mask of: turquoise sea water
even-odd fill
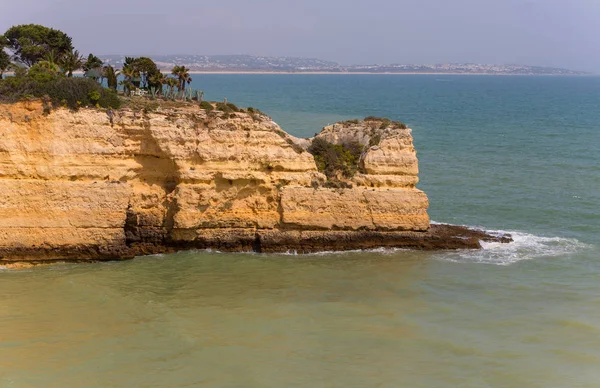
[[[194,75],[193,87],[206,91],[206,98],[261,108],[291,134],[308,137],[337,120],[374,115],[403,120],[412,128],[420,164],[420,187],[430,196],[432,220],[512,232],[516,242],[508,245],[488,244],[480,251],[429,253],[385,250],[300,256],[189,252],[140,258],[128,262],[86,265],[63,265],[22,271],[0,270],[0,386],[17,387],[167,387],[184,386],[235,387],[600,387],[600,77],[557,77],[357,75]]]

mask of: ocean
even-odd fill
[[[94,264],[67,264],[22,270],[0,270],[0,387],[544,387],[600,387],[600,77],[455,76],[449,75],[193,75],[192,88],[205,90],[205,100],[223,100],[261,109],[294,136],[310,137],[332,122],[374,115],[405,121],[412,129],[420,165],[420,188],[430,196],[430,216],[435,222],[452,223],[511,233],[515,241],[510,244],[486,244],[481,251],[437,252],[382,250],[304,255],[235,254],[200,251],[137,258],[131,261]]]

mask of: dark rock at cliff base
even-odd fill
[[[480,241],[507,243],[512,241],[511,235],[495,236],[484,231],[460,226],[441,224],[434,224],[426,232],[402,231],[387,232],[379,231],[291,231],[287,232],[275,231],[262,231],[258,233],[260,243],[257,250],[261,252],[281,252],[294,251],[300,253],[306,253],[324,251],[336,251],[383,248],[396,248],[420,250],[430,250],[481,249]]]
[[[220,233],[212,230],[201,233],[193,231],[195,239],[190,239],[185,242],[181,239],[167,242],[168,248],[154,248],[165,251],[198,249],[212,249],[225,252],[247,252],[270,253],[295,252],[301,254],[328,251],[364,250],[382,248],[394,248],[431,251],[436,250],[481,249],[481,241],[505,243],[513,242],[511,236],[507,234],[500,236],[494,235],[482,230],[460,226],[444,224],[434,224],[426,231],[355,231],[333,230],[275,230],[223,229]],[[147,254],[146,250],[139,246],[139,254]]]
[[[195,240],[194,243],[150,247],[146,245],[134,246],[125,251],[100,251],[85,248],[50,252],[28,248],[24,248],[19,254],[13,251],[11,260],[0,260],[0,265],[18,268],[24,263],[35,264],[51,264],[59,262],[93,262],[130,259],[137,255],[161,253],[169,253],[181,250],[202,249],[213,249],[226,252],[249,252],[272,253],[295,252],[301,254],[328,251],[364,250],[382,248],[394,248],[429,251],[440,250],[481,249],[481,241],[488,242],[509,243],[513,241],[509,234],[495,235],[482,230],[447,224],[433,224],[426,232],[331,231],[257,231],[253,233],[241,229],[237,235],[229,230],[219,238],[204,238]],[[46,258],[50,254],[56,258],[52,260]]]

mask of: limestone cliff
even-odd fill
[[[207,112],[194,105],[151,111],[123,109],[110,115],[99,109],[82,109],[76,112],[60,109],[44,116],[41,104],[28,102],[0,106],[0,261],[92,260],[126,258],[141,254],[191,248],[214,248],[224,250],[284,251],[292,249],[300,251],[388,246],[420,248],[469,247],[479,245],[476,240],[443,236],[431,229],[427,213],[428,201],[426,195],[416,188],[418,168],[410,130],[390,130],[361,155],[361,171],[350,180],[351,188],[325,188],[326,177],[318,171],[313,157],[266,116],[254,113]],[[342,136],[353,136],[368,145],[375,133],[359,123],[353,127],[341,125],[325,128],[320,135],[334,142]]]

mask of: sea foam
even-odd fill
[[[486,230],[487,233],[498,236],[511,235],[514,242],[506,243],[481,241],[482,249],[478,250],[462,250],[434,252],[435,258],[460,263],[477,263],[499,265],[508,265],[525,260],[544,258],[561,257],[579,253],[588,250],[593,247],[573,238],[540,236],[520,231]],[[392,248],[378,248],[366,250],[336,251],[338,252],[325,251],[306,254],[306,256],[321,256],[342,255],[350,253],[368,253],[388,255],[411,250]],[[293,250],[285,255],[298,255]],[[481,229],[483,228],[466,226],[473,229]]]
[[[590,248],[588,244],[583,243],[578,240],[573,238],[553,237],[545,237],[519,231],[488,231],[492,234],[510,234],[514,241],[510,243],[488,242],[481,242],[482,250],[470,250],[450,252],[446,252],[442,257],[443,259],[457,262],[474,263],[480,263],[500,265],[509,265],[524,260],[528,260],[542,258],[549,258],[575,254]]]

